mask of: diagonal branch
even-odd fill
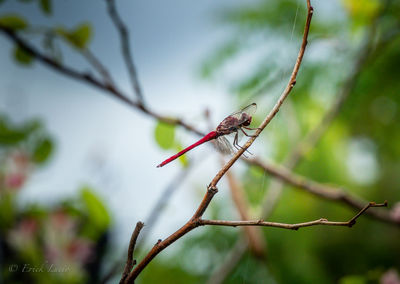
[[[381,204],[377,204],[374,202],[370,202],[366,205],[353,217],[348,221],[329,221],[325,218],[321,218],[313,221],[306,222],[294,224],[281,223],[275,222],[269,222],[261,220],[249,221],[236,221],[214,220],[199,220],[200,225],[205,225],[228,226],[234,227],[241,226],[253,226],[274,227],[286,229],[297,230],[303,227],[308,227],[317,225],[338,226],[342,226],[351,227],[355,224],[357,219],[365,212],[371,207],[387,207],[387,200]]]
[[[109,14],[120,35],[121,46],[122,54],[124,58],[125,63],[129,73],[130,79],[134,92],[138,99],[138,103],[143,106],[144,102],[144,98],[141,86],[140,86],[130,46],[128,29],[126,27],[116,9],[114,0],[106,0],[107,5]]]
[[[217,174],[208,186],[207,191],[203,199],[195,213],[189,221],[174,233],[164,240],[159,240],[138,265],[132,271],[126,280],[126,283],[132,283],[143,270],[152,260],[157,255],[163,250],[184,235],[200,225],[200,219],[209,205],[212,199],[217,192],[218,191],[216,185],[222,177],[244,152],[255,140],[261,132],[269,123],[274,117],[285,100],[293,88],[296,82],[296,77],[302,61],[307,43],[307,40],[310,27],[313,10],[311,6],[310,0],[307,0],[307,15],[302,42],[298,56],[288,83],[285,89],[279,98],[277,102],[271,111],[266,117],[257,130],[254,137],[250,138],[247,142],[236,154]]]
[[[304,30],[302,42],[293,70],[288,83],[286,87],[276,103],[273,108],[260,125],[252,137],[247,141],[230,161],[219,171],[210,184],[209,187],[215,187],[219,181],[222,177],[239,158],[252,144],[259,135],[265,128],[275,116],[278,112],[281,106],[293,88],[296,83],[296,78],[304,55],[307,43],[308,35],[311,21],[313,13],[313,8],[311,7],[310,0],[307,0],[307,9],[308,11]]]
[[[108,93],[131,107],[141,111],[159,121],[169,124],[178,125],[198,135],[203,135],[205,134],[180,119],[161,115],[155,112],[141,104],[130,99],[118,89],[115,85],[105,84],[95,78],[89,74],[81,72],[70,67],[62,64],[56,61],[52,58],[39,51],[39,50],[25,40],[13,30],[9,28],[0,25],[0,30],[12,41],[34,57],[36,59],[49,67],[62,74],[100,89]]]

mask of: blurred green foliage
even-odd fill
[[[0,25],[11,29],[20,30],[25,29],[28,25],[28,24],[25,19],[24,19],[20,16],[16,14],[7,14],[5,15],[1,15],[0,18]]]
[[[90,24],[88,23],[82,23],[75,28],[73,29],[67,29],[63,27],[59,27],[55,29],[56,33],[58,34],[74,47],[78,49],[85,49],[89,43],[92,36],[92,28]]]
[[[98,268],[101,264],[108,245],[108,232],[111,222],[110,216],[104,204],[89,187],[82,188],[79,196],[58,202],[49,207],[29,202],[20,203],[19,197],[24,185],[35,170],[49,160],[53,152],[54,145],[53,140],[39,120],[30,120],[24,123],[15,124],[4,115],[0,115],[0,250],[3,256],[0,263],[1,280],[5,283],[94,283],[99,281],[101,272]]]

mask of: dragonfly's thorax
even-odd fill
[[[229,134],[235,132],[241,127],[250,125],[252,117],[246,114],[247,113],[242,113],[240,117],[238,118],[233,116],[229,116],[224,119],[218,126],[216,130],[219,136],[220,135],[224,135]]]

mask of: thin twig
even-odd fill
[[[243,237],[240,237],[229,251],[226,259],[228,259],[231,261],[223,261],[218,267],[211,275],[208,279],[206,283],[209,284],[214,284],[223,283],[226,278],[228,277],[238,264],[242,257],[248,249],[249,244],[247,239]]]
[[[140,247],[143,242],[146,238],[146,236],[150,233],[150,229],[154,227],[155,224],[158,220],[162,213],[164,208],[167,204],[176,191],[183,183],[193,167],[193,163],[190,163],[190,165],[180,170],[176,176],[174,176],[170,183],[164,189],[151,210],[149,215],[146,220],[146,230],[142,233],[142,237],[137,246]]]
[[[360,216],[371,207],[387,207],[387,201],[381,204],[376,204],[375,202],[371,202],[366,205],[353,217],[348,221],[329,221],[325,218],[321,218],[317,220],[306,222],[294,224],[290,224],[274,222],[269,222],[261,220],[247,221],[236,221],[214,220],[208,220],[200,219],[199,221],[200,225],[229,226],[233,227],[242,226],[253,226],[274,227],[286,229],[297,230],[303,227],[308,227],[317,225],[340,226],[352,227]]]
[[[243,187],[229,170],[226,175],[233,201],[238,212],[241,220],[247,220],[251,219],[247,202]],[[243,227],[246,236],[248,240],[248,243],[253,253],[256,257],[263,258],[265,257],[266,247],[266,242],[264,238],[260,229],[261,228],[254,227]]]
[[[296,174],[295,174],[286,168],[271,165],[261,161],[256,158],[251,159],[251,163],[260,167],[270,174],[282,181],[304,190],[319,197],[329,200],[338,201],[358,210],[362,209],[365,203],[365,201],[351,195],[339,188],[326,185],[319,183]],[[367,214],[374,218],[391,224],[400,225],[400,221],[393,218],[386,212],[372,210],[368,210]]]
[[[137,95],[138,101],[140,105],[144,105],[144,98],[143,94],[142,89],[139,82],[137,72],[131,52],[128,29],[122,20],[116,9],[114,0],[106,0],[107,5],[109,14],[120,35],[121,48],[123,57],[124,57],[124,61],[127,67],[134,93]]]
[[[56,61],[52,58],[42,53],[36,48],[26,41],[13,30],[0,25],[0,30],[11,40],[18,45],[28,53],[32,55],[36,59],[58,72],[77,80],[98,88],[108,93],[131,107],[141,111],[144,113],[157,120],[169,124],[178,125],[198,135],[203,135],[205,134],[180,119],[161,115],[138,103],[130,99],[125,95],[114,85],[105,84],[95,78],[89,74],[78,71],[68,66],[62,64]]]
[[[133,254],[136,243],[138,236],[144,225],[145,224],[141,222],[137,222],[136,226],[131,236],[130,242],[129,245],[127,259],[120,283],[123,283],[135,264],[136,264],[136,260],[133,259]]]
[[[113,85],[114,83],[112,78],[107,69],[95,55],[87,48],[86,48],[82,50],[81,53],[87,60],[99,73],[102,77],[105,83],[109,85]]]
[[[311,7],[310,0],[307,0],[307,10],[308,10],[306,22],[303,35],[302,43],[291,75],[288,84],[276,103],[273,108],[263,121],[255,132],[253,137],[250,138],[241,148],[236,154],[218,173],[214,178],[210,184],[210,187],[215,187],[219,181],[222,177],[229,169],[239,158],[251,145],[259,135],[265,128],[275,116],[278,112],[281,106],[293,88],[296,83],[296,78],[303,58],[306,47],[309,30],[313,12],[313,8]]]
[[[307,0],[307,15],[302,42],[298,56],[288,83],[285,89],[279,98],[278,101],[270,112],[261,124],[254,137],[250,138],[244,146],[236,154],[217,174],[208,186],[207,191],[201,203],[193,216],[187,223],[174,233],[164,240],[160,240],[156,244],[136,267],[132,271],[127,279],[127,283],[132,283],[146,266],[150,263],[153,258],[163,250],[181,237],[195,228],[199,225],[199,221],[216,193],[218,192],[216,185],[222,177],[239,158],[249,146],[253,143],[256,138],[274,117],[294,86],[296,81],[296,77],[302,61],[307,43],[307,39],[310,27],[311,20],[313,12],[313,8],[311,7],[310,0]]]

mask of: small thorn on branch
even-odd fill
[[[211,193],[216,194],[218,192],[218,188],[216,186],[212,186],[211,183],[208,187],[208,192]]]

